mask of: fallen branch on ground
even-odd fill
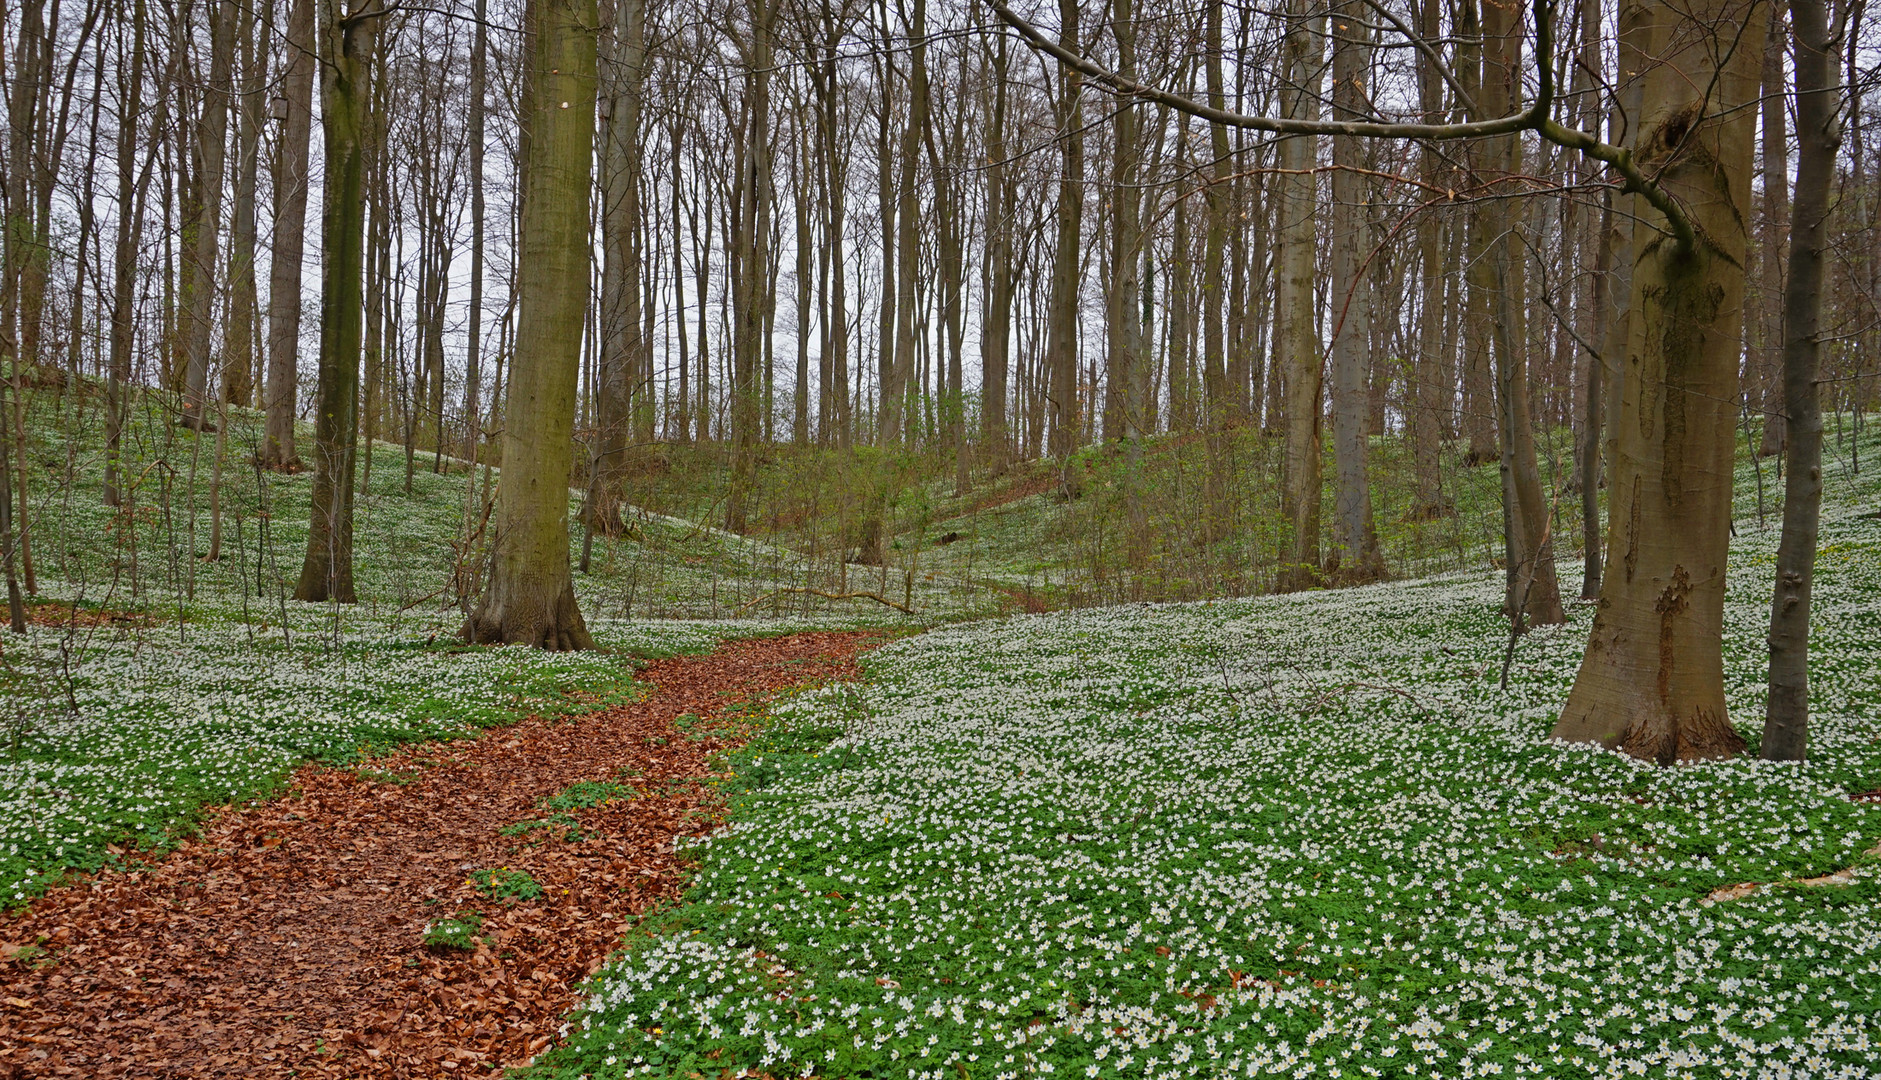
[[[862,592],[831,593],[826,591],[802,587],[791,587],[779,589],[741,605],[741,610],[751,608],[776,597],[788,594],[811,595],[831,600],[869,599],[909,615],[915,614],[911,606],[894,601],[878,593]]]

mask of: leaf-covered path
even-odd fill
[[[676,895],[683,881],[671,840],[709,825],[708,762],[721,740],[679,731],[677,717],[714,715],[733,702],[795,685],[854,676],[856,654],[875,643],[869,634],[824,632],[729,643],[711,655],[655,661],[639,676],[654,687],[644,700],[567,721],[532,719],[472,741],[419,747],[359,770],[303,768],[289,797],[220,814],[194,839],[147,872],[107,875],[51,893],[0,926],[0,1080],[18,1077],[319,1077],[480,1075],[523,1062],[552,1041],[581,981],[595,969],[638,913]],[[627,777],[644,794],[576,812],[581,838],[570,842],[565,827],[505,836],[504,827],[551,815],[539,802],[574,783]],[[468,909],[483,916],[476,952],[435,955],[420,944],[427,924]],[[540,898],[508,903],[481,896],[469,881],[473,870],[524,870],[542,887]]]

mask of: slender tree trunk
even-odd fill
[[[365,160],[373,121],[370,115],[377,29],[384,17],[377,0],[371,0],[347,15],[338,0],[322,5],[319,39],[325,164],[320,360],[315,419],[314,479],[308,544],[295,595],[301,601],[355,602],[352,566],[353,501],[358,437],[365,223]]]
[[[601,175],[603,267],[601,281],[598,379],[596,389],[596,437],[591,461],[590,500],[584,503],[584,523],[588,529],[612,536],[623,529],[623,488],[629,463],[628,453],[635,427],[635,393],[646,358],[646,342],[642,339],[640,217],[642,83],[645,64],[645,0],[618,0],[608,50],[605,85],[610,102],[602,132]]]
[[[257,42],[255,13],[251,7],[243,7],[239,38],[243,50],[241,98],[238,111],[236,179],[232,212],[229,267],[230,299],[221,384],[221,401],[246,407],[253,401],[255,389],[257,308],[256,251],[256,194],[258,174],[260,132],[266,98],[268,53],[264,42]],[[272,17],[262,31],[271,33]]]
[[[1371,282],[1363,267],[1363,245],[1368,229],[1369,180],[1353,170],[1363,167],[1363,149],[1354,137],[1333,137],[1331,279],[1329,320],[1335,328],[1332,343],[1332,395],[1334,426],[1335,502],[1333,546],[1325,561],[1328,575],[1343,583],[1364,583],[1382,578],[1386,573],[1373,520],[1368,473],[1368,412],[1367,375],[1372,367]],[[1348,0],[1333,11],[1333,106],[1335,119],[1358,120],[1367,114],[1370,34],[1355,1]]]
[[[1077,444],[1081,427],[1078,390],[1078,325],[1082,256],[1083,173],[1084,169],[1081,97],[1082,79],[1075,71],[1060,70],[1056,119],[1062,155],[1057,204],[1057,241],[1051,277],[1046,357],[1050,416],[1048,451],[1054,458],[1067,459]],[[1060,0],[1060,45],[1074,52],[1079,50],[1079,9],[1076,0]]]
[[[1725,711],[1722,650],[1724,586],[1731,516],[1733,440],[1742,323],[1754,114],[1745,106],[1755,98],[1766,17],[1732,0],[1705,0],[1681,20],[1669,7],[1654,4],[1624,11],[1620,32],[1629,35],[1628,19],[1638,20],[1644,53],[1660,62],[1646,77],[1637,160],[1685,210],[1684,228],[1644,235],[1637,249],[1625,389],[1617,402],[1606,565],[1598,610],[1579,674],[1553,734],[1568,741],[1595,741],[1659,763],[1730,756],[1744,747]],[[1726,25],[1740,31],[1720,67],[1713,30]]]
[[[733,234],[732,311],[734,319],[731,400],[732,473],[725,514],[725,529],[736,534],[746,531],[749,500],[755,480],[756,456],[764,419],[761,372],[766,360],[767,326],[774,294],[770,249],[772,190],[772,171],[769,97],[772,59],[772,29],[776,12],[774,3],[752,3],[747,82],[747,107],[740,175],[734,193],[737,228]]]
[[[1550,508],[1542,489],[1535,449],[1527,358],[1526,279],[1527,251],[1516,244],[1522,224],[1520,209],[1512,199],[1493,203],[1492,226],[1497,234],[1488,258],[1475,267],[1481,289],[1494,307],[1490,327],[1495,360],[1498,447],[1503,490],[1507,563],[1507,610],[1516,623],[1557,624],[1565,621],[1555,570]],[[1478,97],[1485,117],[1505,115],[1520,102],[1521,18],[1515,8],[1488,5],[1481,30],[1485,44],[1482,85]],[[1486,141],[1487,178],[1498,181],[1522,174],[1522,144],[1517,136],[1502,136]]]
[[[830,369],[834,381],[828,391],[837,447],[848,449],[852,443],[854,422],[851,414],[849,382],[849,322],[845,243],[847,179],[841,145],[837,59],[841,39],[826,4],[823,8],[828,37],[824,62],[825,89],[822,112],[827,201],[826,247],[831,263],[831,298],[828,310]]]
[[[225,168],[228,108],[230,103],[235,31],[235,6],[228,0],[210,0],[211,70],[205,92],[204,111],[196,133],[197,195],[186,230],[191,268],[184,297],[186,370],[183,399],[183,423],[201,431],[208,422],[214,306],[217,279],[219,239]]]
[[[1822,489],[1821,462],[1822,424],[1817,383],[1828,228],[1837,152],[1840,145],[1838,67],[1834,51],[1841,22],[1832,31],[1825,0],[1790,0],[1795,59],[1798,160],[1784,317],[1783,403],[1787,421],[1784,516],[1778,552],[1769,637],[1770,665],[1766,714],[1760,753],[1767,760],[1802,760],[1807,752],[1809,711],[1808,650],[1812,583]]]
[[[1286,422],[1283,499],[1293,535],[1277,584],[1282,592],[1306,588],[1317,582],[1320,565],[1322,352],[1315,317],[1316,181],[1317,137],[1295,136],[1281,142],[1282,173],[1278,195],[1281,220],[1278,344],[1286,360]],[[1288,81],[1280,96],[1284,116],[1317,120],[1323,65],[1324,14],[1315,14],[1305,0],[1296,0],[1284,47]]]
[[[985,176],[985,298],[982,308],[981,351],[981,452],[994,476],[1004,474],[1012,457],[1008,427],[1011,321],[1014,289],[1012,231],[1013,203],[1006,142],[1009,56],[1007,34],[996,35],[992,60],[993,96],[987,131],[989,165]]]
[[[137,257],[147,185],[152,173],[150,156],[145,155],[140,172],[138,158],[147,11],[143,0],[135,0],[132,13],[132,39],[127,78],[119,87],[120,121],[117,168],[117,211],[110,356],[106,386],[106,453],[103,501],[109,507],[122,506],[121,475],[122,439],[128,410],[127,389],[131,379],[135,326]],[[160,106],[158,123],[150,130],[158,130],[164,110]]]
[[[487,0],[476,0],[474,7],[475,22],[469,68],[469,146],[471,242],[466,322],[465,425],[463,457],[474,466],[480,458],[483,438],[481,395],[483,296],[485,241],[484,147],[486,119],[487,39]]]
[[[297,406],[302,270],[315,65],[314,0],[292,0],[287,26],[286,63],[278,100],[285,110],[273,171],[273,232],[270,281],[267,375],[263,406],[266,414],[264,437],[259,457],[264,468],[291,469],[298,465],[294,428]]]
[[[1788,200],[1789,183],[1783,13],[1790,0],[1779,0],[1771,4],[1770,23],[1763,56],[1763,95],[1761,105],[1763,184],[1762,201],[1764,221],[1758,311],[1760,325],[1756,393],[1764,422],[1758,456],[1773,456],[1785,451],[1786,437],[1788,336],[1781,321],[1789,308],[1783,285],[1785,237],[1791,233]]]
[[[493,560],[488,586],[465,629],[466,640],[481,643],[524,643],[551,650],[585,649],[593,646],[573,591],[568,530],[568,490],[572,469],[572,437],[584,317],[589,297],[590,190],[597,87],[596,3],[592,0],[529,0],[525,15],[518,281],[515,359],[508,384]]]

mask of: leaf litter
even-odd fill
[[[707,831],[719,817],[712,758],[737,740],[737,731],[692,722],[790,687],[856,677],[856,654],[880,642],[873,632],[814,632],[727,643],[708,656],[656,660],[639,674],[653,689],[644,699],[575,718],[530,719],[470,742],[412,747],[361,770],[304,766],[284,798],[225,811],[162,861],[139,871],[99,875],[61,889],[0,920],[0,1080],[28,1077],[472,1077],[523,1064],[555,1041],[582,984],[641,915],[679,897],[687,868],[673,840]],[[503,835],[503,828],[541,815],[541,801],[576,783],[632,776],[634,794],[580,810],[578,840]],[[473,885],[476,870],[523,871],[542,886],[540,898],[506,902],[482,896]],[[474,951],[426,949],[426,926],[468,911],[482,916]]]

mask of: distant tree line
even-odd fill
[[[567,488],[583,490],[582,528],[618,532],[640,452],[657,440],[719,444],[731,463],[722,524],[745,532],[758,457],[767,444],[906,447],[946,455],[957,482],[1102,443],[1136,455],[1144,437],[1256,430],[1278,443],[1288,528],[1280,589],[1383,578],[1367,473],[1371,436],[1403,434],[1415,467],[1414,517],[1450,514],[1438,466],[1446,440],[1501,473],[1509,611],[1515,627],[1564,619],[1537,432],[1570,432],[1574,460],[1553,470],[1584,507],[1582,595],[1603,604],[1588,664],[1560,730],[1666,760],[1733,752],[1717,659],[1734,439],[1790,459],[1773,649],[1794,703],[1804,646],[1821,427],[1816,400],[1863,411],[1881,379],[1873,15],[1860,0],[1569,0],[1525,6],[1470,0],[1289,0],[1276,6],[961,2],[469,0],[409,7],[386,0],[20,0],[5,9],[0,71],[7,111],[0,350],[8,360],[0,507],[9,589],[32,580],[23,393],[83,377],[105,383],[108,503],[130,386],[172,393],[178,423],[219,438],[231,405],[266,413],[260,466],[315,471],[314,525],[296,595],[351,600],[351,514],[360,438],[403,442],[408,486],[419,455],[501,464],[490,572],[467,636],[569,648],[588,643],[570,583]],[[1322,446],[1330,434],[1332,507],[1322,508]]]

